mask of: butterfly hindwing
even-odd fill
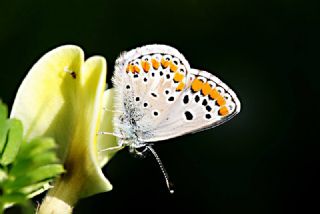
[[[148,140],[147,142],[158,141],[183,135],[184,134],[191,133],[215,127],[227,121],[236,115],[240,110],[240,103],[234,92],[216,77],[205,71],[201,71],[196,69],[192,69],[188,72],[187,79],[187,85],[177,100],[174,106],[170,110],[165,120],[162,121],[154,131],[154,137]]]

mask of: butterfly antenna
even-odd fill
[[[161,160],[158,155],[155,151],[151,146],[146,146],[151,152],[154,156],[159,165],[162,172],[164,176],[166,183],[168,189],[171,194],[175,193],[174,192],[173,188],[173,184],[169,181],[169,177],[168,174],[165,169],[163,165]]]
[[[96,133],[98,134],[96,135],[112,135],[118,138],[125,138],[123,136],[115,133],[102,131],[100,131]]]

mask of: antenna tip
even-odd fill
[[[174,192],[174,190],[170,190],[170,194],[173,194]]]

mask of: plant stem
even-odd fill
[[[64,201],[56,197],[48,196],[46,196],[37,213],[40,214],[56,214],[60,213],[71,214],[72,212],[73,207]]]
[[[77,201],[79,197],[79,193],[80,189],[72,185],[72,181],[73,180],[67,179],[63,176],[57,180],[54,186],[48,193],[40,206],[38,212],[36,213],[41,214],[71,214],[74,206]]]

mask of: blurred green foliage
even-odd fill
[[[53,139],[49,138],[38,138],[34,139],[29,142],[24,142],[23,137],[23,127],[20,121],[16,119],[8,119],[8,111],[6,106],[0,100],[0,214],[5,209],[15,204],[21,204],[28,208],[28,199],[46,190],[50,187],[49,183],[54,178],[64,172],[63,166],[60,164],[55,152],[56,145]]]

